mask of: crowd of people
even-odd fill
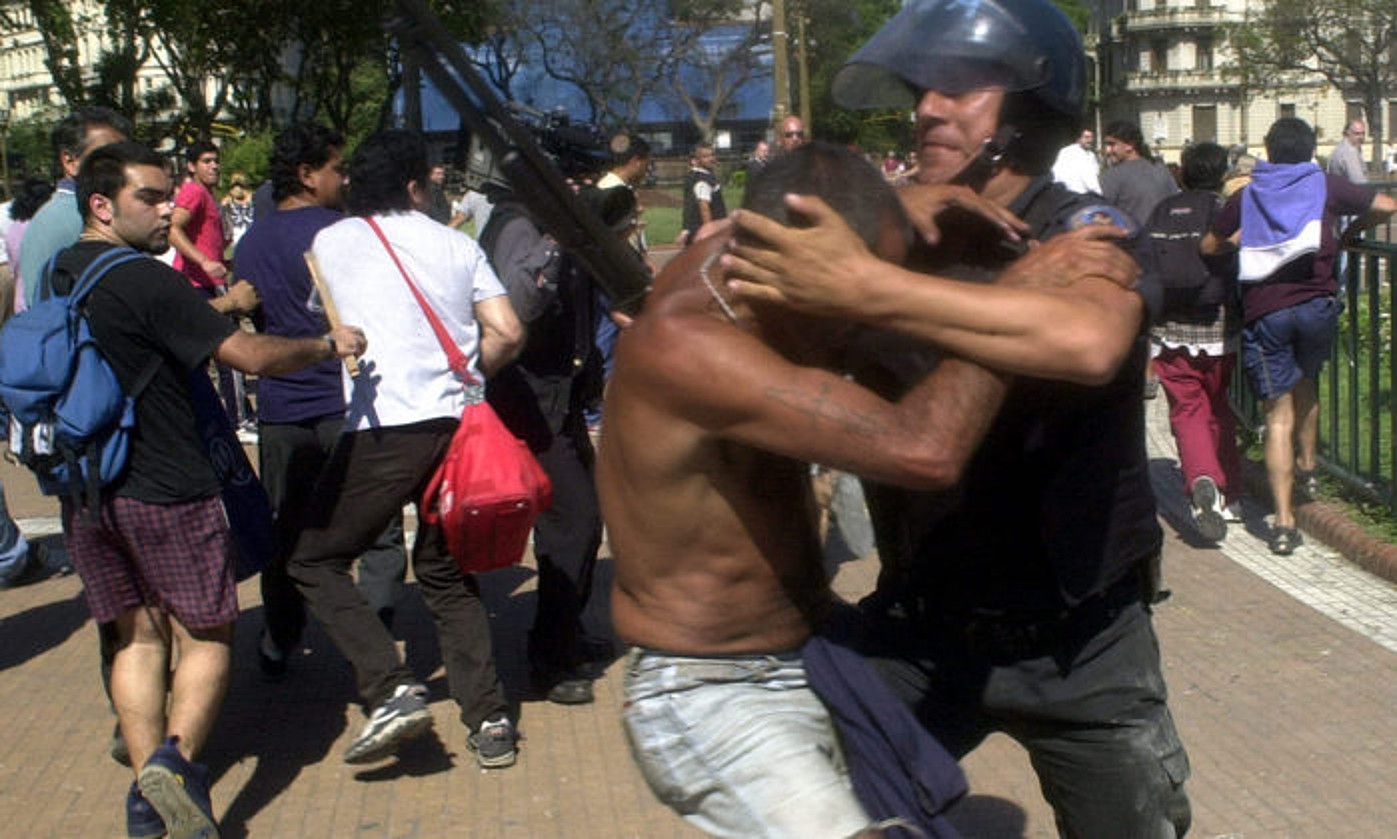
[[[1295,486],[1314,489],[1317,466],[1319,371],[1330,353],[1342,304],[1338,298],[1348,268],[1340,247],[1391,216],[1395,206],[1391,196],[1370,188],[1361,149],[1367,132],[1363,120],[1349,120],[1323,171],[1315,164],[1316,134],[1304,120],[1283,117],[1272,125],[1265,138],[1265,159],[1211,142],[1188,143],[1177,166],[1167,166],[1152,153],[1136,123],[1118,119],[1103,128],[1103,167],[1093,148],[1095,135],[1089,128],[1058,152],[1052,171],[1055,180],[1075,192],[1098,195],[1123,211],[1151,244],[1147,251],[1164,262],[1155,268],[1167,277],[1165,305],[1151,331],[1154,358],[1147,373],[1146,399],[1162,388],[1168,400],[1171,427],[1179,449],[1183,483],[1198,537],[1210,544],[1224,540],[1228,525],[1244,521],[1242,474],[1229,392],[1239,352],[1252,391],[1261,401],[1264,418],[1264,462],[1275,511],[1267,539],[1273,554],[1288,555],[1302,542],[1293,514]],[[1294,208],[1301,195],[1308,195],[1303,211]],[[1191,253],[1173,250],[1184,241]]]
[[[598,281],[503,183],[453,200],[419,133],[379,130],[345,157],[345,137],[317,123],[295,123],[276,137],[263,186],[236,172],[221,202],[219,149],[201,141],[183,151],[188,177],[176,190],[166,158],[129,139],[132,125],[106,108],[80,109],[54,130],[58,189],[26,184],[10,207],[15,310],[72,289],[77,278],[125,248],[150,256],[112,266],[84,306],[88,327],[126,392],[139,394],[127,470],[92,503],[62,497],[63,560],[34,555],[0,505],[0,584],[18,581],[31,564],[75,568],[99,632],[101,673],[117,719],[112,755],[133,771],[125,802],[130,837],[217,837],[207,771],[198,761],[228,688],[236,616],[235,545],[215,468],[196,429],[195,393],[215,380],[229,421],[257,434],[260,477],[275,515],[275,554],[260,576],[264,616],[255,655],[267,680],[295,679],[294,657],[311,614],[351,666],[365,719],[342,757],[348,764],[382,761],[434,724],[426,689],[395,647],[392,627],[409,565],[432,619],[467,748],[485,770],[514,765],[521,735],[499,676],[479,584],[454,561],[440,526],[420,515],[409,547],[402,522],[445,454],[464,407],[485,399],[549,474],[554,500],[533,531],[539,597],[526,648],[534,699],[583,705],[618,651],[583,625],[605,529],[615,567],[611,616],[624,653],[622,724],[639,770],[658,798],[698,828],[718,836],[873,836],[912,826],[926,835],[953,835],[943,813],[965,790],[956,762],[998,730],[1025,746],[1063,836],[1181,836],[1189,829],[1188,756],[1170,713],[1151,612],[1160,595],[1162,538],[1145,455],[1143,402],[1153,369],[1164,389],[1198,533],[1216,543],[1241,502],[1240,462],[1226,392],[1237,351],[1266,412],[1266,468],[1275,506],[1270,548],[1283,555],[1298,546],[1291,491],[1315,469],[1316,378],[1335,330],[1338,245],[1397,210],[1397,202],[1347,175],[1364,126],[1351,122],[1326,174],[1313,163],[1315,132],[1293,117],[1273,124],[1260,162],[1203,142],[1186,148],[1175,179],[1128,120],[1103,127],[1104,170],[1083,125],[1086,71],[1080,36],[1047,0],[907,3],[833,78],[832,98],[846,108],[911,111],[915,138],[911,166],[814,140],[801,117],[785,115],[752,154],[741,208],[727,207],[712,145],[696,146],[683,185],[682,250],[658,278],[638,318],[613,313]],[[857,485],[881,563],[876,590],[855,606],[829,591],[812,468]],[[578,197],[649,268],[637,189],[652,166],[649,143],[623,132],[605,172],[576,173]],[[454,370],[423,316],[429,306],[468,362]],[[254,401],[240,375],[258,378]]]

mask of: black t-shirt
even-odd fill
[[[210,497],[220,492],[220,484],[208,460],[197,428],[188,389],[190,371],[205,364],[216,347],[237,328],[232,320],[214,311],[204,296],[183,275],[155,259],[149,258],[121,265],[109,272],[86,299],[85,309],[92,334],[128,394],[133,389],[153,357],[163,362],[136,401],[136,420],[126,472],[111,489],[116,495],[155,504],[168,504]],[[65,294],[84,268],[111,245],[100,242],[80,242],[60,254],[54,270],[54,289]]]
[[[1141,392],[1147,352],[1144,323],[1133,351],[1112,382],[1096,387],[1018,377],[958,486],[941,493],[922,493],[868,484],[870,505],[882,552],[909,560],[900,573],[882,577],[879,588],[894,596],[910,591],[951,609],[990,608],[1026,611],[1054,610],[1073,605],[1117,581],[1160,550],[1162,539],[1148,473]],[[1039,178],[1009,207],[1031,224],[1033,237],[1042,241],[1064,231],[1071,216],[1087,204],[1102,203],[1098,196],[1079,196]],[[944,227],[940,261],[928,266],[937,273],[972,281],[988,281],[1013,257],[986,245],[996,234],[953,236]],[[924,375],[924,364],[884,370],[880,389],[888,393],[891,380],[903,390]],[[1161,296],[1153,278],[1144,277],[1140,290],[1148,311],[1157,313]],[[956,239],[968,246],[954,254]],[[860,371],[862,381],[876,376]]]

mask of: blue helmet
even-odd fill
[[[923,90],[934,90],[951,94],[993,86],[1024,95],[1072,121],[1080,120],[1084,107],[1086,82],[1085,59],[1081,37],[1065,15],[1047,0],[914,0],[886,23],[836,75],[831,89],[834,100],[842,106],[855,109],[914,108]]]

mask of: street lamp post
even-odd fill
[[[774,101],[772,118],[773,124],[779,127],[782,120],[790,111],[790,96],[788,54],[788,34],[786,30],[785,0],[772,0],[772,28]]]
[[[0,106],[0,180],[0,184],[3,184],[3,193],[6,200],[11,196],[10,175],[8,165],[8,132],[10,127],[11,111],[7,104]]]

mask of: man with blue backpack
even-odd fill
[[[340,326],[321,337],[292,339],[246,333],[218,313],[178,273],[146,255],[166,250],[172,210],[170,181],[160,156],[138,143],[123,141],[92,150],[77,173],[77,197],[84,228],[78,242],[55,257],[46,280],[52,296],[10,322],[0,340],[0,391],[22,426],[19,444],[46,490],[61,495],[64,537],[95,621],[116,623],[117,641],[111,679],[112,695],[137,778],[126,798],[129,836],[217,837],[209,798],[207,769],[192,761],[211,730],[229,680],[232,631],[237,614],[233,542],[220,496],[221,486],[196,426],[189,374],[214,359],[246,372],[264,375],[289,371],[330,358],[361,353],[367,345],[361,330]],[[35,370],[62,357],[71,374],[56,399],[26,399],[23,385],[40,379]],[[56,350],[42,359],[9,336],[42,333],[57,322],[76,337],[42,344]],[[103,370],[119,384],[115,410],[90,397],[100,386],[76,387],[80,381],[102,382]],[[79,432],[81,416],[68,410],[83,401],[109,419]]]

